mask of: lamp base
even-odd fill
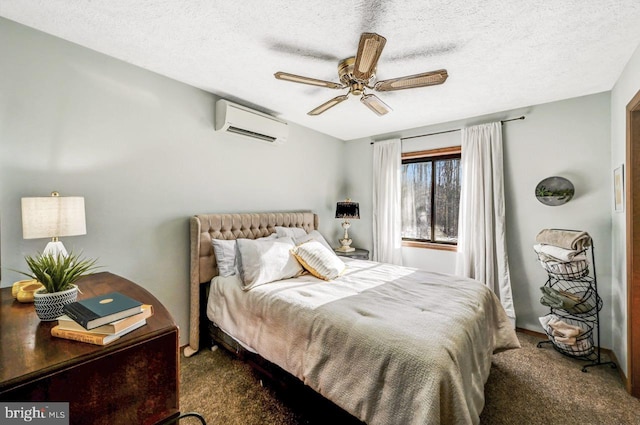
[[[355,248],[348,246],[342,246],[340,247],[335,249],[335,251],[340,252],[351,252],[355,251]]]
[[[344,235],[342,239],[339,239],[341,246],[335,250],[338,252],[351,252],[355,251],[355,248],[350,247],[352,240],[348,235],[348,229],[350,228],[350,224],[348,220],[344,220],[342,224],[342,226],[344,230]]]
[[[46,246],[43,252],[43,255],[51,255],[56,258],[60,255],[67,258],[68,254],[62,242],[60,241],[50,241]]]
[[[355,248],[351,247],[352,240],[351,239],[347,237],[348,238],[339,239],[339,241],[341,245],[340,247],[335,249],[335,251],[340,252],[351,252],[355,251]]]

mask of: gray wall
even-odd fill
[[[518,327],[541,331],[538,318],[548,311],[539,303],[540,289],[547,277],[537,262],[532,249],[536,234],[543,228],[563,228],[584,229],[592,235],[595,245],[597,275],[600,294],[604,300],[604,307],[601,313],[602,346],[612,348],[611,295],[611,210],[612,196],[610,166],[610,99],[609,92],[444,124],[406,131],[396,135],[380,136],[377,141],[393,136],[403,137],[446,130],[481,123],[527,115],[525,120],[506,123],[503,127],[504,144],[507,241],[513,292]],[[352,199],[360,201],[361,220],[353,222],[350,233],[356,245],[372,247],[371,219],[370,215],[372,195],[371,174],[372,147],[368,138],[346,143],[346,155],[350,172],[347,176],[347,190]],[[572,181],[576,189],[576,194],[572,201],[562,206],[547,207],[534,198],[534,188],[541,179],[554,175],[564,176]],[[416,248],[403,248],[404,265],[455,273],[455,253]],[[428,138],[413,139],[403,143],[403,151],[419,150],[460,144],[460,132]]]
[[[88,235],[62,239],[66,247],[98,259],[104,269],[132,280],[149,290],[170,310],[181,329],[181,342],[185,343],[188,336],[188,217],[196,213],[311,209],[320,214],[321,232],[329,239],[336,239],[340,229],[333,216],[336,201],[344,198],[342,176],[344,142],[292,124],[289,141],[278,147],[213,132],[215,97],[208,93],[9,21],[0,18],[0,192],[2,287],[22,277],[9,269],[27,269],[23,256],[43,250],[47,240],[22,240],[19,198],[29,196],[48,196],[53,189],[64,195],[85,196]]]
[[[627,288],[626,281],[627,277],[626,270],[626,207],[624,213],[612,212],[612,274],[613,334],[613,346],[622,369],[627,374],[628,349],[627,342]],[[610,170],[611,176],[614,169],[625,163],[626,157],[625,151],[626,147],[626,106],[640,89],[640,46],[639,46],[625,68],[613,89],[611,93],[611,159]]]

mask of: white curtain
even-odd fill
[[[401,139],[393,139],[373,143],[373,261],[402,265],[401,246],[402,248],[401,227]]]
[[[476,279],[487,285],[499,298],[505,310],[515,326],[515,318],[506,246],[503,168],[502,128],[500,122],[496,122],[462,129],[461,158],[462,179],[459,218],[458,243],[458,253],[456,267],[457,274]]]

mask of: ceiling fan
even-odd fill
[[[365,89],[380,91],[391,91],[437,85],[444,83],[448,76],[447,71],[443,69],[402,77],[380,81],[376,81],[375,77],[376,67],[386,41],[384,37],[375,33],[363,33],[360,38],[356,56],[347,58],[339,62],[338,67],[339,83],[311,78],[283,72],[277,72],[273,75],[278,79],[293,82],[335,89],[350,89],[347,93],[334,98],[309,111],[307,115],[318,115],[347,99],[349,94],[361,96],[360,101],[381,117],[393,110],[375,95],[371,93],[365,93]]]

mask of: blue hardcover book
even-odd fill
[[[142,310],[142,303],[118,292],[115,292],[98,296],[68,304],[63,308],[64,313],[88,330],[141,312]]]

